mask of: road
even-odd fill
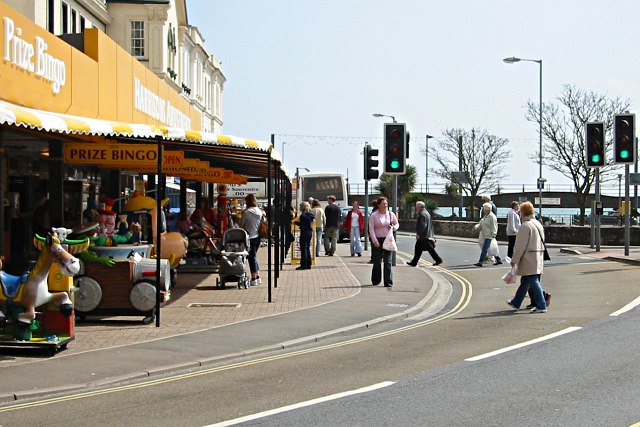
[[[479,253],[478,244],[452,240],[440,240],[437,247],[445,261],[443,268],[423,267],[452,285],[443,287],[442,309],[438,314],[421,316],[316,345],[229,362],[219,366],[140,383],[0,408],[0,425],[67,425],[203,426],[244,417],[257,417],[243,425],[299,426],[304,425],[510,425],[629,425],[640,420],[639,327],[639,308],[615,317],[609,315],[640,296],[637,267],[551,252],[552,262],[545,270],[543,285],[554,296],[548,313],[539,315],[512,311],[504,302],[516,291],[514,285],[506,285],[499,279],[507,267],[472,267]],[[548,335],[563,332],[560,336],[476,361],[466,360]],[[396,279],[401,281],[403,263],[414,242],[408,237],[400,237]],[[353,267],[353,272],[362,283],[368,283],[369,266]],[[266,417],[262,413],[295,404],[302,406]],[[343,396],[319,404],[313,400],[354,391],[358,394]],[[375,385],[380,387],[372,391],[356,392]]]

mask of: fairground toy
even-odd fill
[[[34,266],[30,270],[19,276],[10,275],[0,270],[0,301],[4,303],[4,311],[0,311],[0,346],[44,346],[54,351],[66,347],[68,342],[74,339],[73,304],[69,294],[72,287],[72,276],[80,270],[80,262],[75,256],[87,250],[89,243],[89,239],[75,240],[67,240],[66,236],[71,230],[63,228],[55,228],[45,237],[36,235],[33,240],[34,245],[41,251]]]

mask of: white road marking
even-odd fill
[[[572,332],[582,329],[579,327],[570,327],[552,334],[541,337],[535,339],[511,346],[507,347],[477,356],[465,359],[465,361],[473,362],[492,357],[496,355],[524,347],[547,340]]]
[[[393,385],[396,382],[387,381],[366,387],[327,396],[274,409],[254,414],[239,418],[205,426],[203,427],[219,427],[235,425],[241,423],[258,419],[277,414],[321,403],[357,394],[365,393]]]
[[[640,297],[639,297],[634,300],[620,309],[621,310],[615,311],[616,312],[610,314],[610,316],[617,316],[631,310],[637,306],[640,305]]]

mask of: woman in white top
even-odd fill
[[[511,204],[511,209],[507,215],[507,222],[506,233],[508,237],[508,242],[507,257],[512,258],[517,234],[520,228],[521,224],[519,209],[519,203],[514,200]]]

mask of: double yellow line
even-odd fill
[[[283,354],[264,357],[249,361],[240,362],[218,367],[210,368],[166,378],[153,379],[142,383],[113,387],[107,389],[83,392],[66,396],[56,397],[33,402],[28,402],[0,408],[1,413],[23,409],[27,409],[76,400],[121,392],[136,390],[202,376],[284,359],[351,345],[385,337],[426,326],[454,316],[466,308],[470,302],[472,295],[472,285],[468,280],[454,272],[440,267],[432,267],[442,274],[450,276],[461,284],[461,294],[455,306],[450,310],[431,318],[395,329],[366,336],[303,350],[294,351]]]

